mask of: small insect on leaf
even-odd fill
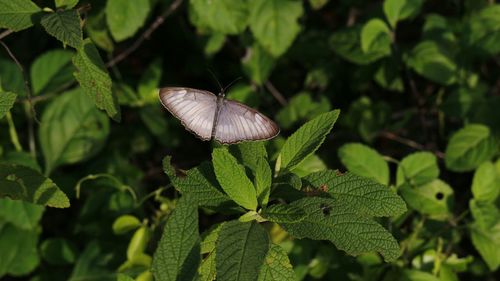
[[[322,203],[321,202],[320,207],[321,210],[324,215],[325,216],[329,216],[331,212],[332,207],[324,203]]]

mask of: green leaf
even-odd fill
[[[34,270],[40,262],[37,250],[38,235],[36,230],[25,230],[19,229],[10,224],[1,224],[0,227],[0,252],[0,277],[7,273],[14,276],[26,275]]]
[[[73,264],[76,260],[78,254],[75,245],[68,240],[61,238],[51,238],[42,242],[40,247],[42,256],[45,261],[52,265],[62,265]]]
[[[18,228],[28,230],[33,230],[37,228],[40,220],[45,209],[43,206],[38,205],[24,201],[18,200],[14,200],[7,198],[0,198],[0,221],[3,222],[12,224]]]
[[[151,236],[151,233],[148,227],[144,225],[144,226],[139,227],[134,233],[129,243],[127,250],[127,259],[129,260],[133,260],[138,257],[145,254],[144,253],[145,251]]]
[[[0,91],[0,119],[2,119],[10,110],[12,108],[17,97],[18,96],[14,93],[10,92],[6,92]]]
[[[439,179],[436,179],[426,184],[415,188],[405,185],[399,189],[402,196],[410,207],[425,215],[429,215],[436,219],[445,219],[452,215],[452,210],[454,195],[453,189],[447,184]]]
[[[268,51],[273,56],[278,57],[285,53],[292,43],[300,31],[301,27],[298,23],[298,19],[303,15],[303,9],[301,1],[277,0],[255,0],[249,2],[250,8],[250,28],[253,34],[262,47]]]
[[[81,46],[83,42],[82,35],[81,21],[77,10],[65,10],[59,11],[45,15],[41,20],[41,24],[49,34],[61,41],[64,45],[68,45],[72,47],[77,49]]]
[[[92,8],[92,13],[89,13],[87,16],[85,27],[86,34],[90,37],[93,43],[100,48],[108,52],[108,53],[112,53],[114,49],[114,43],[110,33],[107,27],[105,10],[106,9],[102,8],[95,11]]]
[[[25,89],[23,74],[20,69],[13,61],[0,58],[0,90],[3,91],[12,92],[17,94],[21,96],[26,96]]]
[[[152,271],[155,279],[159,281],[170,280],[191,280],[198,266],[200,258],[198,219],[198,209],[196,204],[188,199],[186,196],[182,196],[177,203],[164,228],[162,236],[154,255],[152,267]]]
[[[451,85],[457,81],[457,66],[451,55],[447,53],[445,49],[436,42],[428,40],[430,41],[423,41],[413,48],[407,60],[407,65],[412,68],[419,74],[437,83],[444,85]]]
[[[215,280],[216,274],[216,263],[215,256],[216,258],[216,253],[215,249],[217,240],[221,229],[224,222],[223,223],[217,224],[213,226],[202,234],[202,241],[200,245],[201,252],[205,257],[202,261],[198,270],[200,277],[199,275],[201,281],[211,281]]]
[[[425,184],[439,177],[439,169],[435,155],[431,153],[427,152],[417,152],[411,154],[407,156],[399,163],[397,171],[396,181],[396,185],[399,186],[406,183],[413,187],[417,187],[421,185]]]
[[[113,232],[113,233],[118,234],[123,234],[131,230],[133,230],[141,226],[141,221],[140,223],[139,219],[134,216],[130,215],[122,215],[115,220],[112,226]]]
[[[87,160],[99,152],[103,146],[109,133],[109,120],[103,113],[96,109],[89,97],[84,94],[80,88],[64,93],[53,100],[45,109],[43,113],[39,133],[39,138],[46,164],[45,169],[47,174],[59,165],[76,163]]]
[[[500,39],[500,4],[493,4],[485,7],[485,8],[469,17],[469,22],[465,25],[464,40],[472,47],[471,49],[475,51],[479,50],[486,53],[486,55],[492,56],[500,52],[500,48],[498,43]]]
[[[460,172],[470,171],[474,169],[484,162],[487,161],[493,157],[497,150],[497,144],[488,127],[480,124],[469,124],[464,127],[453,134],[450,139],[446,148],[445,155],[445,163],[447,168],[453,171]]]
[[[248,24],[248,6],[247,1],[241,0],[220,0],[216,1],[206,0],[190,0],[190,6],[189,7],[191,22],[199,28],[207,28],[213,31],[224,34],[231,34],[235,35],[243,32]]]
[[[74,7],[78,4],[79,0],[55,0],[55,4],[57,8],[59,8],[70,9]]]
[[[148,67],[145,71],[141,78],[139,82],[138,89],[138,93],[141,99],[144,104],[157,103],[158,101],[158,96],[159,86],[162,74],[162,59],[155,59]]]
[[[291,172],[295,174],[300,177],[304,177],[312,173],[322,171],[327,169],[326,165],[320,157],[315,154],[310,154],[312,155],[307,156],[301,163],[293,168]]]
[[[34,23],[34,15],[42,10],[30,0],[0,0],[0,28],[5,28],[10,29],[14,31],[19,31],[31,27]]]
[[[492,162],[485,162],[479,166],[475,172],[472,183],[472,192],[474,199],[479,201],[494,202],[497,198],[500,193],[500,176],[495,166]]]
[[[26,167],[16,165],[0,164],[0,196],[2,197],[7,196],[13,199],[22,200],[40,205],[58,208],[66,208],[70,206],[69,199],[51,179],[45,177],[36,171]]]
[[[427,272],[411,269],[404,269],[401,275],[401,280],[404,281],[441,281],[444,279],[439,278],[432,274]]]
[[[252,183],[245,173],[244,167],[240,165],[234,157],[224,148],[215,148],[212,153],[212,160],[216,177],[222,188],[238,205],[250,210],[256,210],[258,204],[257,199],[256,191]]]
[[[54,49],[43,54],[36,59],[32,65],[30,71],[32,89],[34,94],[37,95],[43,92],[55,91],[70,84],[75,80],[72,74],[74,72],[74,68],[71,63],[71,59],[73,55],[73,52],[66,50],[58,49]]]
[[[497,222],[493,227],[489,228],[485,228],[475,224],[470,225],[471,239],[474,246],[478,251],[492,272],[497,270],[500,266],[500,251],[497,250],[500,248],[500,222]]]
[[[281,170],[288,171],[299,164],[308,156],[317,150],[333,127],[337,119],[340,112],[339,110],[334,110],[320,115],[302,126],[293,134],[287,139],[281,150],[279,158],[277,161],[281,166]]]
[[[176,189],[180,191],[184,195],[189,195],[194,202],[198,205],[208,207],[215,207],[229,203],[231,199],[221,191],[220,191],[218,183],[211,167],[207,163],[203,163],[200,165],[187,171],[184,177],[177,176],[174,169],[170,164],[171,156],[166,156],[163,161],[163,169],[170,179]]]
[[[222,225],[226,222],[222,222],[213,226],[202,234],[202,240],[200,244],[201,253],[204,254],[212,252],[214,252],[216,246],[216,242],[218,238]]]
[[[37,161],[33,155],[28,152],[24,151],[7,151],[0,159],[0,163],[9,164],[15,164],[27,167],[39,172],[41,172],[41,169]]]
[[[276,204],[262,210],[261,216],[270,221],[277,223],[293,223],[298,222],[305,218],[306,214],[303,209],[287,204]]]
[[[381,61],[380,67],[379,67],[374,76],[374,80],[382,87],[390,91],[403,92],[404,90],[403,79],[402,81],[401,75],[400,64],[392,57],[390,57]]]
[[[387,185],[389,184],[389,168],[387,163],[381,155],[375,150],[367,146],[360,143],[350,143],[342,146],[338,151],[339,158],[344,166],[351,172],[357,175],[373,179],[380,183]]]
[[[362,51],[361,46],[361,31],[362,27],[360,25],[356,25],[335,32],[329,39],[329,43],[331,47],[338,55],[347,60],[353,63],[361,65],[365,65],[369,64],[378,60],[387,55],[383,52],[370,52],[366,53]]]
[[[297,280],[297,278],[286,252],[283,248],[277,245],[271,244],[269,250],[262,266],[260,270],[259,275],[258,281],[284,281]]]
[[[118,273],[117,276],[116,281],[134,281],[134,279],[131,277],[122,273]],[[139,279],[139,276],[143,275],[142,274],[138,276],[137,276],[135,280],[137,281],[140,281],[144,279]],[[148,280],[150,279],[145,279]]]
[[[272,178],[272,172],[268,162],[266,158],[260,157],[257,161],[255,172],[255,187],[258,201],[260,206],[264,206],[268,203],[271,190]]]
[[[95,240],[91,240],[86,243],[84,251],[78,256],[78,259],[68,280],[69,281],[94,280],[96,279],[101,280],[112,281],[116,280],[114,269],[113,272],[106,268],[107,263],[103,258],[106,254],[99,244]]]
[[[328,170],[311,174],[305,177],[305,181],[314,187],[319,188],[326,188],[329,194],[340,203],[344,204],[348,208],[353,211],[371,216],[394,216],[402,214],[406,211],[406,206],[404,201],[388,187],[369,179],[365,178],[349,173],[338,175],[336,171]]]
[[[262,85],[267,81],[270,74],[275,64],[275,59],[269,54],[256,42],[252,47],[247,49],[246,54],[242,59],[242,64],[243,70],[247,75],[250,79],[258,85]]]
[[[393,29],[395,28],[398,21],[403,20],[407,18],[412,17],[418,14],[423,3],[423,0],[385,0],[383,5],[383,9],[388,21]]]
[[[121,1],[123,0],[108,0],[106,6],[106,18],[111,34],[116,41],[122,41],[134,35],[144,24],[151,9],[151,1],[147,0]]]
[[[391,51],[391,32],[389,28],[383,20],[376,18],[367,22],[363,27],[361,31],[361,48],[364,53],[378,53],[382,56],[390,55]]]
[[[76,67],[77,71],[74,75],[87,95],[88,95],[92,98],[99,109],[104,109],[110,117],[116,121],[120,121],[120,110],[117,99],[112,92],[112,81],[96,48],[89,39],[86,39],[83,44],[78,50],[77,54],[73,59],[73,63]]]
[[[257,162],[262,158],[267,159],[268,155],[265,147],[263,142],[245,142],[235,145],[229,146],[229,150],[231,154],[235,156],[238,161],[251,169],[255,171],[259,168]]]
[[[469,202],[469,206],[476,225],[484,229],[489,229],[495,226],[495,225],[500,219],[500,211],[497,207],[494,202],[478,201],[472,198]]]
[[[210,253],[202,260],[202,261],[198,270],[199,274],[199,280],[202,281],[212,281],[216,279],[216,255],[215,251]]]
[[[293,96],[289,101],[287,105],[280,110],[276,116],[276,119],[282,128],[291,128],[296,122],[301,121],[306,121],[310,120],[319,115],[327,112],[331,110],[330,102],[325,96],[321,96],[318,102],[312,99],[313,94],[309,92],[302,92]]]
[[[309,0],[309,2],[311,6],[314,10],[318,10],[322,8],[324,6],[330,1],[328,0]]]
[[[304,219],[297,223],[281,224],[288,233],[296,238],[309,238],[315,240],[329,240],[339,249],[345,251],[351,255],[358,255],[362,253],[375,251],[381,254],[387,262],[396,260],[400,255],[400,249],[397,242],[388,231],[377,223],[368,218],[359,215],[354,211],[342,206],[342,201],[333,199],[314,197],[309,197],[292,202],[290,205],[304,209],[307,215]],[[330,208],[329,212],[325,214],[325,208]]]
[[[222,33],[217,32],[210,34],[204,48],[204,51],[207,56],[211,56],[215,54],[221,50],[224,45],[226,41],[226,35]]]
[[[231,221],[224,224],[220,231],[216,246],[216,262],[217,280],[225,281],[226,280],[257,280],[260,269],[264,261],[269,248],[269,238],[267,233],[260,225],[255,222],[250,222],[244,223],[237,221]]]

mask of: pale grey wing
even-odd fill
[[[279,128],[272,120],[255,110],[245,105],[235,101],[225,100],[219,114],[215,135],[215,139],[221,143],[226,144],[236,143],[248,140],[264,140],[274,138],[279,132]]]
[[[160,89],[160,100],[163,106],[177,118],[180,120],[184,127],[195,134],[203,140],[210,140],[216,108],[216,103],[217,99],[215,95],[209,92],[188,88],[169,87]]]

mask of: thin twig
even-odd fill
[[[0,34],[0,40],[1,40],[9,35],[14,32],[13,30],[9,29],[7,30],[6,30],[1,33]]]
[[[397,44],[395,40],[396,36],[395,30],[393,32],[393,39],[392,48],[394,56],[395,56],[402,68],[402,78],[405,90],[410,91],[414,99],[417,104],[417,111],[420,123],[422,130],[423,139],[427,140],[428,134],[428,129],[426,124],[425,113],[425,99],[421,97],[416,84],[413,78],[412,74],[404,62],[403,63],[402,55]]]
[[[123,60],[136,50],[145,40],[149,38],[152,33],[163,23],[165,19],[169,16],[179,7],[183,0],[176,0],[160,15],[156,19],[142,35],[129,47],[124,51],[105,64],[107,68],[111,67],[117,64]]]
[[[28,100],[27,98],[28,103],[27,104],[29,108],[25,108],[26,113],[28,122],[28,131],[29,143],[30,153],[36,158],[36,152],[34,130],[34,124],[33,119],[39,124],[40,122],[37,118],[37,114],[33,104],[31,100],[31,90],[27,76],[23,66],[22,65],[4,42],[0,40],[0,44],[2,45],[21,71],[24,81],[25,90]]]
[[[17,59],[6,44],[2,41],[0,39],[0,44],[4,47],[9,55],[14,61],[20,70],[22,74],[24,81],[25,90],[28,98],[28,102],[29,104],[34,118],[37,123],[40,123],[38,119],[37,118],[36,112],[33,105],[31,101],[31,92],[28,78],[27,77],[26,73],[23,66],[22,65]]]
[[[378,136],[388,139],[398,142],[418,150],[428,150],[425,146],[412,140],[401,137],[391,132],[384,131],[378,134],[380,135]],[[444,153],[440,151],[436,150],[432,152],[439,158],[444,160]]]
[[[278,91],[270,81],[266,81],[265,84],[265,86],[269,91],[282,106],[286,106],[287,104],[287,102],[283,95]]]
[[[13,144],[16,150],[17,151],[21,151],[23,150],[21,145],[19,141],[19,139],[12,116],[10,111],[9,110],[6,114],[7,124],[8,122],[9,128],[9,132],[12,144]]]

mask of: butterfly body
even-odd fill
[[[196,89],[179,87],[168,87],[160,89],[159,97],[162,105],[173,115],[180,120],[182,125],[202,140],[209,140],[213,139],[223,144],[231,144],[245,141],[266,140],[275,137],[279,132],[279,128],[272,120],[255,110],[239,102],[225,99],[223,91],[217,96],[210,92]]]

